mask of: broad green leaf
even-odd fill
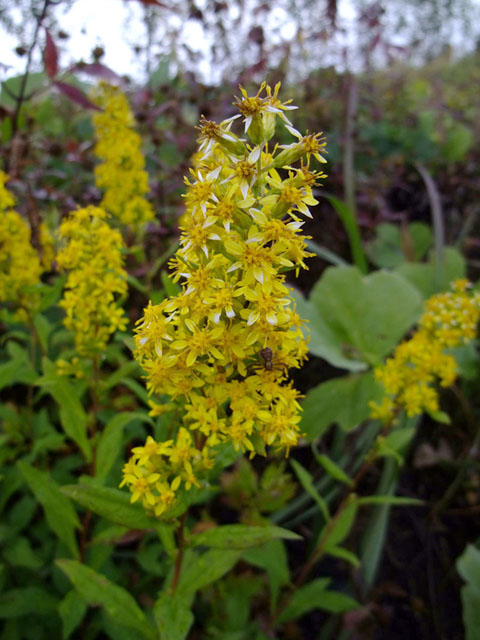
[[[75,528],[80,528],[80,522],[73,506],[70,501],[60,490],[58,486],[47,472],[41,471],[32,467],[25,462],[19,461],[18,467],[34,495],[43,507],[48,524],[51,529],[67,547],[74,557],[78,557],[78,549],[75,534]]]
[[[220,549],[244,549],[256,546],[261,545],[275,538],[294,539],[301,539],[301,536],[282,528],[274,526],[251,526],[239,524],[233,524],[216,527],[192,536],[189,541],[189,546],[193,547],[204,546]]]
[[[187,567],[182,570],[177,590],[178,596],[182,598],[189,598],[198,590],[219,579],[234,567],[241,556],[241,550],[223,549],[211,549],[199,556],[194,556],[193,560]]]
[[[319,385],[308,392],[302,403],[303,410],[301,418],[300,429],[307,437],[311,441],[323,435],[330,426],[335,423],[345,430],[350,430],[356,427],[370,416],[369,402],[373,400],[379,402],[384,392],[380,384],[376,381],[372,372],[362,373],[332,379]]]
[[[458,572],[463,579],[476,591],[479,598],[480,598],[480,550],[471,544],[468,544],[463,553],[457,561],[456,566]]]
[[[281,587],[289,583],[290,577],[287,555],[283,541],[276,539],[269,542],[259,547],[252,548],[244,551],[242,555],[243,560],[257,567],[264,569],[267,573],[270,585],[271,595],[272,610],[275,609],[278,596]]]
[[[349,596],[342,593],[326,590],[330,579],[319,578],[313,581],[295,591],[292,596],[288,604],[279,617],[279,622],[283,623],[298,618],[312,610],[317,609],[321,609],[333,613],[340,613],[359,608],[359,603]]]
[[[344,541],[348,535],[354,523],[359,501],[355,500],[346,506],[336,520],[326,524],[319,537],[319,540],[323,539],[326,534],[328,536],[324,545],[324,550],[327,552],[336,547]]]
[[[172,528],[153,517],[150,517],[140,505],[131,503],[129,493],[117,489],[88,484],[80,484],[76,485],[66,485],[61,488],[61,492],[87,509],[92,511],[113,523],[133,529],[151,529],[158,532]]]
[[[332,459],[327,456],[323,454],[317,454],[314,449],[314,454],[317,461],[331,477],[350,486],[352,485],[352,481],[349,477]]]
[[[456,563],[456,567],[458,572],[468,584],[461,589],[461,594],[463,613],[463,619],[465,630],[465,636],[466,640],[480,640],[480,550],[472,545],[468,545]]]
[[[480,640],[480,596],[477,590],[469,585],[461,588],[462,615],[465,632],[465,640]]]
[[[312,497],[319,507],[322,514],[326,521],[330,521],[330,515],[327,503],[319,494],[315,487],[312,476],[300,463],[291,458],[290,463],[293,468],[298,479],[307,493]]]
[[[20,89],[23,82],[23,73],[21,75],[9,78],[1,83],[0,102],[4,107],[15,109],[16,105],[16,98],[20,93]],[[38,72],[34,73],[29,73],[25,87],[25,95],[29,95],[29,94],[45,85],[47,81],[47,75],[43,72]]]
[[[146,413],[136,412],[124,412],[115,415],[105,426],[99,440],[96,456],[96,477],[103,482],[104,482],[116,460],[120,454],[123,437],[123,430],[126,425],[135,420],[151,422],[150,418]]]
[[[55,611],[57,607],[57,600],[44,589],[33,586],[29,587],[13,589],[0,593],[0,619],[21,617],[33,614],[52,615]]]
[[[428,298],[440,291],[449,289],[450,283],[456,279],[465,277],[466,271],[466,263],[464,257],[455,249],[451,247],[445,247],[443,254],[444,258],[443,277],[443,281],[437,285],[436,280],[436,268],[432,257],[428,263],[403,263],[394,271],[410,282],[420,293],[424,299]]]
[[[148,407],[150,398],[148,393],[143,385],[139,384],[137,381],[130,378],[126,378],[124,377],[118,382],[126,387],[136,395],[138,399],[142,401],[144,405]]]
[[[371,365],[378,365],[385,356],[389,354],[417,319],[421,310],[421,298],[418,291],[405,279],[393,272],[378,271],[364,277],[355,267],[329,267],[312,289],[310,300],[318,313],[344,344],[344,349],[349,350],[359,359]]]
[[[378,267],[385,268],[393,268],[398,266],[409,259],[412,260],[421,260],[433,243],[433,235],[429,226],[423,223],[418,222],[414,222],[404,229],[389,223],[383,223],[377,226],[375,239],[369,244],[368,251],[369,257]]]
[[[355,554],[348,550],[342,547],[332,547],[328,549],[328,554],[342,559],[350,563],[357,569],[360,565],[360,560]]]
[[[28,384],[33,384],[38,376],[33,368],[27,351],[15,342],[9,341],[7,344],[7,351],[11,359],[8,361],[0,364],[0,390],[8,386],[19,383]]]
[[[161,593],[154,606],[154,613],[156,625],[159,632],[161,640],[184,640],[187,636],[189,630],[194,620],[193,615],[183,599],[176,594],[166,593]]]
[[[54,399],[59,407],[60,421],[65,432],[71,439],[75,441],[85,456],[87,461],[91,461],[92,457],[91,447],[87,435],[87,415],[70,382],[64,377],[56,375],[55,365],[44,358],[44,367],[45,375],[35,383],[45,389]]]
[[[280,614],[278,621],[282,623],[299,618],[300,617],[311,610],[319,608],[319,603],[325,593],[327,588],[331,581],[331,578],[318,578],[301,587],[296,589],[292,594],[287,605]]]
[[[318,308],[310,301],[305,299],[301,292],[291,287],[290,292],[296,303],[296,310],[302,319],[308,322],[302,327],[302,331],[305,337],[308,338],[308,346],[310,353],[320,358],[324,359],[333,366],[351,371],[361,371],[367,368],[366,363],[354,358],[352,353],[349,353],[345,348],[345,341],[324,319],[322,315],[318,312]]]
[[[60,603],[58,607],[58,611],[62,621],[63,640],[67,640],[80,623],[85,615],[87,610],[87,605],[85,601],[74,588],[66,594],[66,595]]]
[[[39,569],[44,563],[42,559],[34,552],[28,539],[22,536],[16,538],[13,543],[5,548],[3,552],[3,555],[5,559],[10,565],[18,567],[23,567],[31,569]]]
[[[145,637],[153,640],[157,639],[155,631],[134,599],[126,590],[112,583],[104,576],[74,560],[62,560],[55,562],[70,579],[73,585],[82,598],[91,606],[102,606],[114,623],[137,630]]]

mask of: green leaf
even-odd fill
[[[0,594],[0,618],[13,618],[37,614],[45,615],[49,614],[53,614],[57,607],[57,600],[45,590],[40,587],[28,587],[8,590]]]
[[[87,435],[87,416],[80,401],[74,391],[72,384],[64,377],[57,376],[55,365],[44,358],[44,370],[46,375],[39,379],[36,384],[46,390],[54,399],[59,407],[60,421],[65,432],[79,447],[83,453],[87,461],[91,461],[92,457],[91,447]]]
[[[480,640],[480,550],[472,545],[467,545],[465,550],[456,563],[456,567],[458,572],[468,584],[461,589],[461,595],[463,610],[463,619],[466,635],[466,640]]]
[[[319,494],[314,485],[313,479],[311,475],[300,463],[291,458],[290,463],[296,474],[298,479],[307,493],[312,497],[317,504],[325,520],[330,521],[330,515],[327,503]]]
[[[442,281],[437,284],[436,279],[437,275],[433,255],[428,263],[403,263],[394,271],[410,282],[420,293],[424,299],[428,298],[440,291],[449,289],[450,282],[456,279],[465,277],[466,271],[466,263],[464,258],[459,251],[451,247],[445,247],[443,253],[444,260]]]
[[[187,598],[192,596],[196,591],[217,580],[230,571],[240,558],[241,554],[241,550],[223,549],[211,549],[199,556],[195,554],[191,563],[185,568],[181,572],[179,583],[177,589],[177,593],[180,598]]]
[[[109,375],[104,384],[104,388],[107,390],[113,387],[119,383],[122,379],[131,375],[132,374],[140,371],[140,367],[136,361],[129,361],[121,366],[115,370],[115,372]]]
[[[333,547],[328,549],[328,554],[342,559],[348,562],[357,569],[360,565],[360,560],[355,554],[348,550],[342,547]]]
[[[318,578],[303,586],[297,589],[293,592],[288,604],[281,613],[278,619],[281,624],[298,618],[306,613],[314,609],[320,608],[319,603],[325,593],[328,586],[331,581],[330,578]]]
[[[331,195],[326,195],[326,197],[335,209],[343,224],[348,237],[354,263],[359,268],[361,272],[368,273],[368,267],[366,258],[355,212],[346,203]]]
[[[354,523],[358,506],[358,501],[356,500],[345,507],[337,519],[325,525],[320,534],[319,539],[323,539],[326,534],[328,537],[324,545],[324,550],[327,552],[336,547],[344,541],[348,535]]]
[[[380,505],[405,506],[425,506],[425,501],[419,499],[400,496],[378,495],[374,495],[372,496],[367,496],[356,499],[359,505],[369,504]]]
[[[157,519],[149,516],[141,506],[130,502],[130,494],[113,488],[99,486],[92,484],[78,484],[76,485],[66,485],[61,488],[61,492],[87,509],[114,523],[133,529],[151,529],[159,532],[166,529],[171,530],[170,526],[163,523]]]
[[[384,392],[380,384],[376,381],[372,372],[368,372],[333,379],[323,383],[308,392],[302,403],[303,409],[300,426],[301,431],[306,434],[308,440],[311,441],[322,436],[329,427],[336,422],[342,429],[349,430],[353,429],[370,417],[371,410],[368,403],[373,400],[379,402]]]
[[[138,412],[123,412],[116,415],[108,421],[100,437],[97,449],[96,460],[96,477],[103,482],[104,482],[121,451],[121,447],[123,440],[123,430],[126,425],[135,420],[147,422],[151,422],[151,418],[146,413]]]
[[[149,402],[150,398],[148,393],[144,387],[135,380],[128,378],[123,377],[118,383],[123,385],[126,387],[136,395],[138,399],[142,401],[145,406],[149,407]]]
[[[257,567],[264,569],[267,573],[270,585],[272,610],[275,609],[280,588],[290,582],[290,575],[287,556],[284,543],[280,540],[276,539],[269,542],[261,546],[249,549],[243,552],[242,556],[243,560]]]
[[[104,576],[74,560],[57,560],[56,563],[60,568],[70,579],[73,585],[83,599],[91,606],[102,606],[115,624],[131,628],[140,632],[143,636],[152,640],[156,639],[155,631],[134,599],[126,590],[112,583]]]
[[[302,319],[306,320],[307,324],[301,328],[305,337],[309,340],[308,345],[309,351],[314,355],[325,360],[335,367],[352,371],[361,371],[366,369],[368,365],[360,360],[353,357],[353,353],[348,353],[345,349],[345,341],[327,322],[319,312],[317,307],[312,302],[305,299],[300,291],[290,287],[290,293],[294,299],[296,304],[296,310]]]
[[[32,467],[23,461],[18,461],[18,467],[30,488],[33,493],[44,509],[47,522],[50,528],[67,547],[74,557],[79,556],[74,530],[81,527],[79,520],[74,508],[69,500],[61,493],[57,484],[53,481],[48,473],[39,470]]]
[[[40,568],[44,564],[42,559],[34,552],[28,539],[22,536],[16,538],[12,544],[4,549],[3,554],[4,558],[10,565],[14,566],[23,567],[35,570]]]
[[[314,449],[314,454],[317,461],[324,469],[329,475],[340,482],[344,483],[351,487],[352,481],[346,473],[332,460],[327,456],[323,454],[317,454]]]
[[[457,570],[460,575],[477,593],[478,597],[480,597],[480,550],[473,545],[469,544],[464,551],[456,563]]]
[[[33,368],[27,351],[13,341],[8,341],[7,350],[11,359],[4,363],[0,364],[0,390],[8,386],[19,383],[28,384],[34,383],[38,376]]]
[[[193,615],[184,601],[178,594],[173,594],[163,592],[159,597],[155,603],[154,608],[155,621],[159,632],[161,640],[184,640],[186,637],[190,628],[194,621]]]
[[[417,319],[421,311],[421,298],[418,291],[404,278],[394,273],[379,270],[365,277],[354,267],[329,267],[312,289],[310,300],[319,315],[344,344],[344,352],[351,351],[359,359],[371,365],[378,365],[385,356],[389,354]]]
[[[85,615],[87,610],[87,605],[85,601],[74,588],[66,594],[66,595],[60,603],[58,607],[58,611],[62,621],[63,636],[63,640],[67,640],[80,623]]]
[[[273,539],[280,538],[296,540],[301,538],[301,536],[282,528],[274,526],[251,526],[239,524],[233,524],[216,527],[192,536],[189,541],[189,546],[193,547],[206,546],[219,549],[244,549],[256,546],[261,545]]]
[[[409,445],[413,438],[416,432],[416,427],[403,427],[395,430],[384,436],[379,436],[375,444],[375,452],[378,457],[394,457],[400,465],[403,463],[403,457],[407,450]]]

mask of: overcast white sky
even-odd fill
[[[132,44],[143,42],[145,37],[145,27],[142,20],[143,10],[141,3],[134,0],[77,0],[66,13],[57,12],[59,28],[68,33],[70,37],[65,43],[64,52],[61,59],[61,65],[64,69],[70,62],[82,59],[90,61],[91,51],[97,45],[104,46],[106,54],[101,61],[121,75],[126,74],[137,77],[143,72],[143,62],[134,54]],[[6,33],[0,26],[0,62],[8,66],[8,70],[0,69],[0,79],[23,72],[26,58],[17,56],[14,50],[18,43],[16,36]],[[180,16],[170,15],[169,19],[174,21],[177,19],[182,30],[182,38],[193,51],[205,51],[207,46],[201,26],[197,20],[188,20],[182,23]],[[288,14],[280,7],[274,7],[271,20],[282,25],[282,36],[286,39],[294,35],[289,33]],[[353,20],[354,16],[351,0],[339,0],[339,13],[342,21]],[[206,80],[212,74],[206,62],[202,69]],[[203,7],[203,0],[197,0],[197,6]],[[294,25],[290,22],[290,28],[294,31]]]

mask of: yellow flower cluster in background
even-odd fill
[[[137,328],[135,356],[146,372],[148,392],[171,397],[166,407],[153,402],[153,416],[175,407],[180,429],[165,453],[164,444],[151,440],[125,465],[123,482],[131,488],[133,500],[141,499],[145,507],[159,514],[165,512],[165,501],[173,503],[172,491],[198,484],[198,477],[212,464],[219,445],[231,443],[237,450],[264,453],[266,444],[288,451],[299,439],[299,392],[287,381],[289,368],[298,368],[307,356],[307,346],[301,331],[301,323],[285,280],[285,272],[305,268],[304,260],[308,257],[300,214],[311,216],[308,207],[317,204],[311,189],[324,174],[310,169],[311,156],[324,163],[322,154],[325,144],[320,133],[303,136],[289,122],[285,112],[296,108],[278,99],[279,84],[273,91],[264,84],[253,98],[242,89],[236,105],[244,118],[246,141],[231,131],[237,116],[219,124],[202,119],[195,167],[187,180],[186,210],[181,227],[180,247],[171,263],[175,280],[181,283],[181,293],[156,305],[149,304]],[[295,138],[290,145],[280,146],[269,144],[278,123]]]
[[[106,350],[107,341],[116,330],[124,330],[128,324],[122,309],[118,303],[118,298],[127,294],[126,273],[123,268],[123,258],[122,254],[123,242],[119,231],[110,228],[107,222],[108,214],[101,208],[90,206],[73,212],[62,223],[59,230],[60,239],[65,243],[57,256],[58,268],[69,272],[66,283],[64,296],[60,304],[66,312],[64,325],[75,334],[75,346],[79,355],[91,357]]]
[[[40,283],[42,268],[37,251],[32,246],[30,242],[31,233],[30,228],[20,215],[11,208],[15,205],[15,199],[5,186],[8,176],[0,170],[0,302],[9,302],[21,309],[33,311],[39,302],[39,295],[31,289]]]
[[[96,185],[105,191],[101,205],[122,223],[138,229],[154,218],[153,208],[145,196],[149,192],[148,175],[145,169],[145,160],[141,150],[141,137],[134,131],[135,122],[126,97],[118,88],[101,83],[94,97],[95,102],[104,110],[94,115],[93,120],[98,141],[95,147],[95,153],[103,162],[95,168]]]
[[[375,377],[381,381],[388,395],[383,398],[381,404],[371,403],[373,417],[387,422],[393,418],[399,410],[404,409],[409,417],[425,412],[434,412],[439,410],[439,398],[435,385],[447,387],[454,383],[457,373],[457,366],[454,356],[447,351],[476,338],[478,324],[480,317],[480,292],[469,292],[470,284],[465,280],[458,280],[452,283],[451,291],[435,295],[426,302],[424,312],[419,322],[419,328],[412,338],[400,344],[384,365],[375,370]]]

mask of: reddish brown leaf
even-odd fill
[[[44,60],[45,70],[48,76],[51,78],[55,77],[58,71],[58,52],[55,44],[52,38],[48,29],[45,29],[46,37],[46,44],[44,54]]]
[[[87,74],[92,76],[105,78],[109,80],[113,80],[117,82],[122,82],[121,78],[112,70],[108,67],[100,63],[92,63],[88,64],[84,63],[78,63],[75,68],[78,71],[83,72]]]
[[[101,109],[95,104],[79,89],[73,85],[58,81],[54,82],[54,84],[58,89],[58,90],[74,102],[86,108],[101,111]]]

